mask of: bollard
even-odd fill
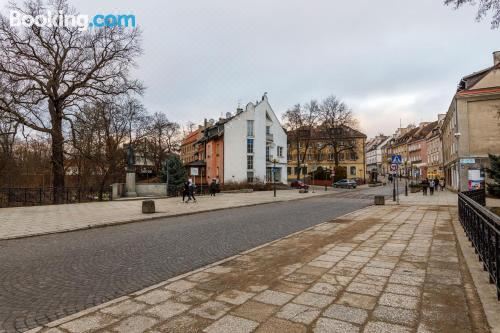
[[[150,214],[155,213],[155,202],[152,200],[146,200],[142,201],[142,213],[145,214]]]
[[[374,197],[374,204],[377,205],[385,205],[385,196],[378,195]]]

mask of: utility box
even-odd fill
[[[377,205],[385,205],[385,196],[384,196],[379,195],[374,197],[374,204]]]

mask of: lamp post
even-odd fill
[[[409,178],[408,173],[407,162],[405,159],[405,171],[406,175],[405,184],[405,196],[408,196],[408,176]]]
[[[276,166],[277,160],[275,159],[273,159],[273,168],[272,173],[273,187],[274,197],[276,197],[276,183],[275,178]]]

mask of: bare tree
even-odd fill
[[[40,27],[34,24],[30,27],[11,27],[6,16],[0,14],[0,110],[7,113],[12,119],[32,129],[50,135],[51,141],[54,200],[57,204],[62,202],[65,183],[64,158],[64,123],[76,121],[83,103],[94,101],[113,95],[119,95],[133,91],[141,92],[143,88],[139,81],[129,79],[129,72],[134,63],[134,59],[141,54],[140,40],[141,32],[135,28],[96,28],[86,31],[76,27],[53,25]],[[10,9],[32,16],[45,15],[49,9],[52,13],[76,14],[75,10],[70,8],[66,0],[41,1],[27,0],[21,8],[11,2]]]
[[[19,127],[19,123],[11,120],[9,118],[5,113],[0,111],[0,175],[4,177],[7,176],[4,174],[14,168],[8,168],[14,165],[14,145],[16,137]]]
[[[96,182],[99,189],[99,195],[101,199],[106,186],[115,181],[122,176],[125,169],[125,163],[123,145],[128,140],[131,121],[129,111],[127,107],[128,101],[118,105],[116,100],[103,101],[84,108],[78,118],[74,123],[73,130],[73,142],[74,154],[72,154],[73,160],[77,166],[78,170],[79,182],[84,181],[86,186],[89,179],[91,183]],[[140,113],[135,112],[133,116],[137,118],[142,116]],[[133,118],[132,123],[137,123]]]
[[[350,131],[356,123],[351,109],[343,102],[336,97],[332,95],[322,101],[320,108],[320,113],[319,120],[320,124],[319,129],[321,133],[320,135],[325,137],[327,141],[326,145],[332,150],[335,166],[338,167],[340,162],[340,154],[343,152],[356,152],[356,141],[352,139]]]
[[[479,1],[473,0],[445,0],[445,5],[450,5],[457,9],[461,7],[466,4],[475,5],[478,3],[478,10],[476,18],[478,21],[483,19],[490,12],[492,12],[492,16],[491,23],[492,29],[497,29],[500,25],[500,0],[477,0]]]
[[[149,151],[154,162],[156,174],[160,173],[163,163],[169,154],[179,151],[180,145],[180,125],[169,120],[164,113],[157,112],[148,118],[147,117],[148,125],[146,131],[147,140],[149,148]]]
[[[312,100],[303,107],[299,104],[297,104],[283,114],[284,125],[287,130],[290,144],[294,146],[295,156],[297,165],[296,172],[297,180],[300,180],[303,167],[307,154],[311,146],[311,142],[314,128],[316,124],[319,113],[319,108],[318,103],[314,100]]]

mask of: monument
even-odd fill
[[[127,164],[126,183],[126,187],[125,185],[126,191],[125,196],[128,197],[137,197],[135,176],[135,171],[134,167],[135,163],[135,154],[131,142],[128,146],[127,151]]]

